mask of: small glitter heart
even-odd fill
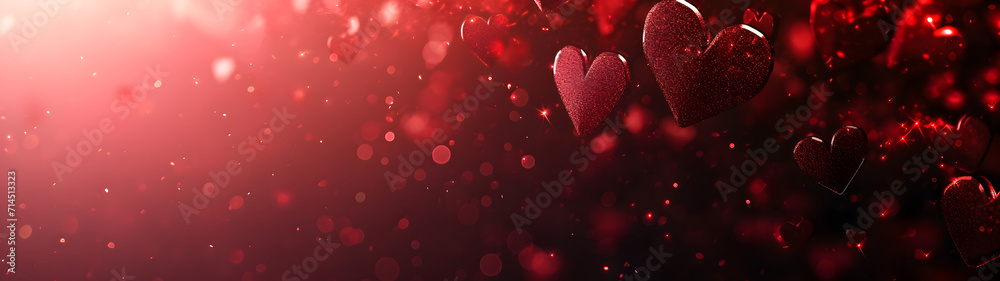
[[[627,60],[619,54],[608,52],[603,53],[596,58],[588,71],[587,67],[589,58],[581,49],[571,46],[566,46],[557,53],[553,70],[555,80],[557,88],[574,125],[577,135],[588,135],[611,113],[624,93],[630,78]]]
[[[508,19],[502,15],[498,14],[491,17],[489,21],[477,16],[473,16],[466,19],[463,23],[461,29],[462,40],[466,42],[477,56],[484,64],[489,65],[497,61],[503,52],[509,33]]]
[[[748,9],[744,11],[743,21],[744,23],[753,27],[757,29],[762,32],[765,36],[769,38],[773,38],[772,33],[776,22],[773,16],[767,12],[759,13],[752,9]]]

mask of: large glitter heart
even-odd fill
[[[630,76],[626,59],[619,54],[608,52],[601,54],[596,58],[588,71],[588,57],[581,49],[571,46],[566,46],[557,53],[553,70],[556,85],[568,113],[575,127],[577,135],[588,135],[610,114],[622,96],[629,82]]]
[[[793,154],[798,165],[807,175],[821,185],[838,194],[843,194],[862,164],[868,151],[868,139],[866,135],[860,128],[853,126],[845,126],[835,133],[829,145],[819,138],[812,137],[801,140],[794,149]]]
[[[942,152],[942,161],[966,172],[975,172],[983,160],[990,145],[991,141],[991,133],[989,127],[981,119],[969,116],[964,116],[955,128],[951,130],[946,129],[939,131],[943,138],[942,140],[935,139],[934,142],[943,141],[948,142],[952,147]],[[949,144],[935,144],[944,146]]]
[[[498,60],[503,52],[505,44],[509,37],[509,32],[508,19],[502,15],[498,14],[491,17],[489,21],[477,16],[473,16],[466,19],[461,26],[461,32],[462,40],[467,43],[480,60],[485,64],[489,65]]]
[[[679,125],[685,127],[696,123],[746,102],[758,94],[766,82],[773,67],[772,48],[762,33],[747,25],[730,26],[722,30],[713,40],[699,11],[689,3],[682,0],[668,0],[656,4],[648,13],[644,27],[643,48],[653,72]]]
[[[893,23],[888,14],[884,5],[878,2],[869,0],[812,0],[810,22],[814,30],[822,61],[827,67],[834,69],[840,69],[871,58],[886,48],[892,37]]]
[[[966,177],[957,178],[945,189],[941,199],[942,212],[949,232],[958,250],[966,264],[970,266],[980,266],[996,258],[1000,252],[1000,205],[995,201],[997,193],[987,179],[983,178]]]

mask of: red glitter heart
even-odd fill
[[[801,140],[793,150],[794,157],[800,168],[811,178],[821,185],[838,194],[843,194],[862,164],[868,151],[868,139],[866,135],[860,128],[853,126],[845,126],[835,133],[829,145],[820,138],[812,137]]]
[[[967,265],[977,267],[997,258],[1000,248],[1000,205],[995,201],[997,194],[989,181],[984,178],[975,178],[966,176],[955,179],[944,191],[941,201],[942,212],[948,229],[960,254]]]
[[[748,9],[744,11],[743,21],[744,23],[753,27],[760,31],[769,38],[773,38],[772,33],[775,23],[774,18],[769,13],[765,12],[759,14],[752,9]]]
[[[630,76],[626,59],[617,53],[606,52],[600,55],[595,59],[588,73],[588,57],[581,49],[571,46],[566,46],[557,53],[553,70],[556,85],[568,113],[574,125],[577,135],[588,135],[608,116],[617,104],[624,92],[629,82]]]
[[[746,102],[758,94],[766,82],[773,67],[772,48],[762,33],[747,25],[730,26],[724,29],[712,40],[706,24],[698,10],[689,3],[682,0],[668,0],[656,4],[647,16],[644,28],[643,48],[653,72],[679,125],[685,127],[696,123]]]
[[[813,224],[807,220],[801,219],[798,223],[786,222],[780,225],[777,232],[778,238],[788,246],[802,246],[812,233],[813,229]]]
[[[983,121],[978,118],[968,116],[964,116],[953,130],[946,129],[941,131],[943,140],[939,140],[935,139],[934,141],[944,141],[949,142],[951,146],[948,150],[942,151],[942,161],[952,165],[961,170],[967,172],[972,172],[977,170],[984,159],[991,142],[991,133],[989,127]],[[957,134],[957,136],[953,136],[949,134]]]
[[[500,13],[491,17],[489,21],[477,16],[473,16],[466,19],[463,23],[461,29],[462,40],[467,43],[480,60],[485,64],[489,65],[499,60],[501,55],[503,54],[504,48],[509,37],[509,32],[508,19]]]
[[[810,21],[815,33],[822,61],[827,66],[834,69],[839,69],[873,57],[888,46],[892,35],[892,27],[893,23],[885,9],[884,5],[876,1],[862,0],[814,0],[811,5],[811,16]]]

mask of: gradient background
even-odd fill
[[[890,181],[908,178],[899,167],[928,146],[928,124],[953,124],[964,114],[975,114],[996,125],[1000,59],[1000,15],[996,1],[922,1],[897,24],[910,26],[907,32],[870,49],[852,65],[832,70],[819,53],[838,44],[873,38],[816,39],[808,1],[693,1],[708,22],[729,9],[739,25],[745,5],[781,19],[773,37],[775,67],[765,89],[751,101],[688,128],[678,128],[645,60],[641,47],[643,20],[656,1],[616,0],[574,0],[561,11],[544,11],[531,1],[325,0],[244,1],[211,0],[44,0],[0,2],[0,107],[0,168],[17,170],[17,273],[0,277],[5,280],[109,280],[124,267],[133,280],[281,280],[284,272],[311,255],[320,237],[342,244],[307,280],[619,280],[644,264],[651,246],[673,253],[664,267],[652,272],[652,280],[967,280],[978,272],[963,263],[946,229],[937,202],[944,186],[961,173],[944,164],[927,170],[868,231],[863,246],[849,244],[842,225],[857,222],[857,209],[876,201],[871,192],[888,190]],[[551,69],[556,52],[569,44],[593,54],[616,50],[628,59],[633,81],[612,116],[621,116],[627,131],[576,137],[554,84]],[[840,197],[806,178],[791,157],[795,142],[812,134],[827,139],[843,125],[858,125],[868,133],[871,151],[846,193]],[[511,33],[527,47],[517,64],[484,65],[461,39],[460,26],[468,16],[506,15],[514,25]],[[747,159],[746,152],[777,136],[781,149],[725,202],[714,185]],[[523,213],[524,202],[566,169],[573,170],[574,182],[519,235],[510,216]],[[786,142],[774,128],[775,122],[805,103],[811,86],[824,85],[836,93]],[[439,127],[448,138],[392,193],[384,173],[398,171],[401,156],[421,150],[413,141],[427,139]],[[58,178],[52,163],[66,163],[67,146],[75,147],[107,117],[115,127],[80,164]],[[239,144],[268,127],[275,108],[296,115],[284,130],[266,132],[274,137],[248,161]],[[488,78],[503,85],[460,122],[447,120],[447,110],[473,93]],[[789,245],[776,237],[778,225],[802,219],[815,225],[803,244]],[[385,25],[356,56],[341,52],[340,42],[355,43],[374,13]],[[178,207],[192,204],[192,190],[219,194],[187,224]],[[46,5],[59,5],[23,44],[10,43]],[[210,173],[223,170],[232,159],[243,169],[224,190],[210,184]],[[130,96],[152,67],[168,73],[142,100]],[[582,146],[598,148],[598,157],[582,170],[570,156]],[[901,4],[852,1],[859,5],[890,11]],[[112,105],[115,101],[135,103],[125,118]],[[907,64],[889,66],[890,58],[908,58]],[[992,165],[974,173],[994,178]],[[950,28],[959,35],[935,36],[941,28]]]

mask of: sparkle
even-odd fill
[[[549,112],[547,109],[543,108],[540,110],[539,111],[540,115],[548,122],[551,123],[548,117],[549,113]]]
[[[905,122],[900,124],[900,128],[904,128],[904,133],[900,136],[898,141],[894,142],[887,140],[885,144],[887,147],[885,154],[881,156],[881,160],[885,160],[885,156],[894,148],[896,144],[901,143],[905,146],[909,146],[910,136],[911,132],[916,131],[923,137],[924,132],[922,131],[922,127],[929,127],[933,128],[937,126],[932,123],[930,124],[924,124],[920,123],[919,112],[917,117],[911,117],[903,113],[911,122]],[[911,123],[913,125],[906,125]]]

